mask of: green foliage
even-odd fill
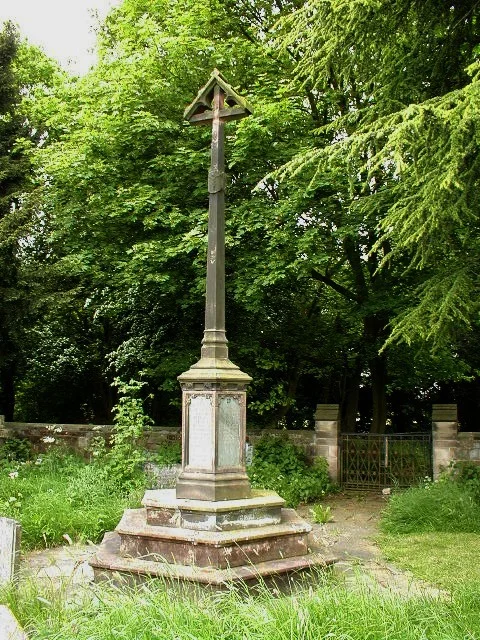
[[[22,526],[22,547],[27,548],[48,547],[65,543],[65,535],[75,541],[99,541],[104,532],[115,527],[124,509],[139,504],[144,479],[138,476],[137,485],[121,486],[101,461],[89,464],[75,455],[53,450],[35,460],[22,463],[3,463],[0,469],[0,515],[18,519]]]
[[[142,399],[135,397],[141,389],[144,383],[132,380],[128,384],[116,378],[115,383],[119,390],[120,396],[118,403],[114,409],[114,424],[111,439],[111,447],[105,455],[105,463],[108,474],[121,486],[135,486],[138,482],[138,477],[147,454],[140,445],[140,440],[144,435],[152,421],[144,412]]]
[[[252,464],[247,468],[249,477],[253,487],[274,490],[285,500],[288,506],[295,507],[301,502],[309,502],[324,495],[333,489],[333,485],[329,479],[326,459],[318,458],[313,465],[308,465],[303,451],[285,437],[265,435],[255,444]]]
[[[151,455],[151,461],[161,467],[170,466],[181,463],[182,447],[180,442],[163,442],[155,453]]]
[[[458,483],[452,481],[448,476],[435,483],[428,482],[425,486],[412,488],[392,496],[387,507],[383,513],[381,524],[381,529],[387,533],[404,534],[428,532],[447,532],[480,533],[480,503],[476,501],[472,493]]]
[[[32,459],[32,446],[28,440],[17,438],[6,438],[4,442],[0,446],[0,463],[5,460],[12,461],[24,462]]]
[[[476,502],[480,505],[480,465],[470,462],[454,462],[448,472],[450,478],[460,486],[464,488],[472,494]]]
[[[287,171],[295,176],[303,174],[310,190],[322,188],[330,176],[343,173],[343,204],[353,222],[361,220],[374,240],[367,253],[382,268],[375,273],[381,277],[399,265],[402,279],[413,279],[406,300],[397,299],[390,342],[400,340],[411,341],[419,337],[438,347],[449,344],[477,318],[478,257],[479,227],[474,195],[479,184],[478,125],[478,63],[479,7],[474,3],[454,3],[440,7],[434,0],[402,0],[393,4],[371,0],[347,3],[342,0],[312,0],[284,18],[279,45],[297,53],[296,84],[317,92],[330,107],[317,130],[321,143],[310,146],[293,160]]]

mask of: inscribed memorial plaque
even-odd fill
[[[239,397],[229,396],[222,396],[219,400],[218,437],[218,467],[230,467],[239,466],[241,462],[240,428],[241,424],[241,409]]]
[[[191,397],[189,406],[188,431],[188,465],[192,467],[206,468],[211,469],[213,466],[214,453],[213,448],[213,425],[212,398],[209,396],[203,396],[197,395]]]
[[[19,552],[21,532],[21,527],[18,522],[10,518],[0,517],[0,585],[4,585],[15,579],[15,576],[18,565]]]

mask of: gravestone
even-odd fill
[[[16,579],[18,567],[20,542],[21,536],[21,525],[16,521],[12,519],[4,517],[0,517],[0,586],[4,585]]]

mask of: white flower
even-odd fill
[[[8,476],[12,479],[13,479],[17,478],[19,474],[18,475],[18,471],[13,471],[8,474]]]
[[[41,457],[38,457],[35,462],[35,465],[41,465],[43,461]]]
[[[47,444],[50,444],[55,443],[55,438],[51,436],[44,436],[42,439],[43,442]]]

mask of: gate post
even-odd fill
[[[318,404],[314,415],[315,425],[315,457],[325,457],[328,464],[329,475],[334,482],[339,482],[339,408],[339,404]]]
[[[434,404],[432,407],[432,444],[433,466],[433,480],[437,479],[443,469],[447,467],[451,461],[455,459],[457,446],[457,437],[458,427],[457,408],[457,404]]]

